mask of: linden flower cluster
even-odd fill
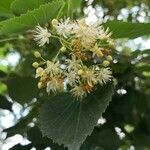
[[[67,88],[72,94],[76,99],[81,100],[94,90],[96,89],[97,85],[103,86],[104,84],[112,79],[112,72],[109,66],[112,60],[111,53],[111,49],[113,45],[112,39],[110,38],[111,34],[108,29],[104,29],[101,23],[98,22],[94,23],[87,23],[85,19],[81,19],[73,21],[72,22],[69,18],[64,20],[63,19],[59,20],[59,21],[55,19],[51,21],[52,30],[47,29],[40,26],[37,26],[34,31],[34,39],[40,47],[48,43],[50,38],[57,38],[62,46],[59,50],[56,56],[53,60],[45,60],[37,50],[34,54],[36,58],[39,58],[39,62],[34,62],[32,66],[36,68],[36,78],[39,78],[38,88],[46,88],[47,93],[55,92],[54,93],[62,91]],[[65,56],[65,60],[60,62],[61,55]]]

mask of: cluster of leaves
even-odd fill
[[[11,46],[6,45],[4,38],[7,38],[13,47],[13,51],[17,51],[20,55],[21,58],[18,64],[14,70],[6,69],[1,68],[0,75],[0,79],[3,84],[0,87],[0,108],[13,112],[12,105],[16,102],[20,103],[29,112],[25,117],[21,117],[14,126],[3,130],[7,133],[7,138],[16,134],[20,134],[28,139],[31,143],[25,146],[18,144],[11,148],[11,150],[29,150],[33,147],[42,150],[49,146],[53,150],[94,150],[115,150],[119,148],[122,150],[126,150],[132,145],[134,145],[136,149],[143,149],[148,150],[150,146],[150,120],[149,115],[150,111],[149,92],[150,81],[149,80],[150,67],[149,63],[150,57],[150,50],[146,50],[142,51],[138,50],[133,52],[125,47],[120,53],[114,48],[113,53],[115,60],[112,66],[115,79],[115,91],[113,83],[109,83],[104,86],[99,88],[81,102],[75,100],[67,93],[61,93],[58,95],[52,95],[48,96],[44,91],[39,91],[37,88],[37,81],[33,78],[34,72],[31,65],[34,61],[33,50],[37,48],[33,43],[31,33],[25,31],[31,30],[38,24],[42,25],[50,21],[54,18],[57,18],[68,15],[72,17],[74,13],[81,8],[81,0],[67,0],[69,1],[58,0],[54,1],[50,0],[38,0],[38,4],[36,0],[9,0],[5,2],[0,0],[0,36],[1,46],[5,52],[8,53],[12,50]],[[114,21],[108,21],[103,25],[107,28],[108,26],[113,33],[112,38],[116,39],[121,38],[126,38],[130,39],[150,34],[150,23],[138,23]],[[41,49],[41,53],[46,58],[52,58],[60,47],[59,41],[51,40],[48,46]],[[125,138],[121,139],[115,131],[115,127],[119,127],[125,135]],[[107,122],[103,125],[98,126],[97,121],[103,115]],[[2,90],[4,85],[8,87],[4,90]],[[36,126],[31,127],[31,123]],[[126,90],[126,93],[121,92]],[[6,53],[2,56],[5,57]],[[9,100],[11,97],[12,101]]]

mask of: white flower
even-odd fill
[[[110,68],[103,68],[99,70],[97,76],[97,81],[100,82],[98,83],[102,85],[111,80],[112,76],[112,70],[111,72]]]
[[[83,47],[87,48],[91,47],[94,43],[96,39],[96,35],[97,35],[95,28],[92,27],[94,26],[89,26],[84,22],[86,21],[82,19],[82,20],[77,21],[77,26],[74,30],[75,34],[78,38],[81,38],[81,40]]]
[[[95,56],[99,57],[103,57],[103,53],[102,52],[103,48],[99,48],[97,44],[95,44],[95,46],[89,50],[93,52],[92,56],[94,59]]]
[[[60,65],[59,62],[53,63],[55,62],[49,61],[47,61],[47,68],[45,70],[46,73],[49,74],[51,75],[49,76],[57,75],[61,73]]]
[[[46,88],[47,94],[59,92],[65,89],[71,93],[76,100],[81,100],[84,98],[94,90],[96,89],[95,86],[99,84],[102,86],[112,79],[112,72],[108,66],[112,58],[109,54],[110,54],[110,49],[113,45],[111,38],[111,34],[108,28],[106,29],[102,26],[102,22],[89,23],[84,19],[73,21],[68,18],[67,19],[58,21],[57,19],[52,19],[52,24],[55,34],[54,34],[46,28],[42,28],[41,26],[37,26],[34,32],[35,34],[33,39],[37,42],[39,46],[43,46],[45,43],[49,43],[49,37],[55,37],[59,39],[62,47],[59,49],[59,53],[57,53],[55,58],[51,61],[52,60],[45,61],[45,60],[38,51],[34,53],[36,58],[40,58],[40,64],[34,61],[33,65],[36,69],[36,78],[39,77],[39,81],[38,86],[40,88]],[[60,52],[65,52],[68,54],[59,61],[59,58],[56,56],[59,56]],[[38,67],[42,64],[42,68]],[[92,62],[95,61],[95,63]]]
[[[103,26],[100,30],[99,28],[98,31],[97,38],[100,39],[108,39],[112,34],[109,30],[109,28],[108,28],[105,30],[104,30]]]
[[[73,97],[77,98],[77,100],[82,100],[85,96],[86,98],[87,94],[85,90],[84,90],[82,86],[77,86],[77,85],[72,89],[69,91],[72,93]]]
[[[57,83],[58,84],[56,79],[54,77],[52,80],[47,83],[47,88],[46,89],[47,93],[50,93],[51,91],[55,93],[57,90],[57,85],[58,87]]]
[[[39,66],[36,70],[36,77],[35,75],[36,78],[41,77],[42,77],[44,73],[44,69],[40,67]]]
[[[46,90],[48,94],[49,93],[52,91],[54,93],[58,91],[61,91],[63,88],[63,79],[62,81],[59,77],[55,76],[57,77],[52,77],[51,79],[47,84]]]
[[[67,19],[63,21],[64,20],[60,20],[60,21],[56,27],[55,25],[56,30],[58,35],[62,35],[65,39],[66,38],[72,34],[73,32],[73,31],[75,24],[70,22],[70,20],[68,17]]]
[[[34,40],[37,41],[37,42],[40,47],[44,45],[45,43],[49,43],[49,38],[51,35],[51,33],[47,31],[49,30],[46,28],[42,28],[42,27],[38,25],[38,27],[37,25],[34,31],[35,35],[34,33]]]
[[[109,30],[109,28],[106,29],[106,31],[102,25],[102,21],[98,21],[100,20],[97,21],[94,23],[89,24],[89,26],[91,26],[96,29],[95,30],[96,39],[105,39],[109,38],[112,34]]]
[[[68,66],[67,67],[69,73],[72,69],[73,70],[76,72],[81,68],[80,60],[78,60],[74,57],[71,58],[73,59],[66,59],[66,62]]]
[[[80,19],[82,20],[77,21],[77,25],[75,29],[74,27],[74,32],[77,37],[80,38],[81,38],[82,46],[86,48],[91,48],[97,39],[102,39],[109,38],[111,34],[109,31],[109,28],[106,29],[106,32],[101,24],[102,23],[98,21],[94,23],[89,24],[88,25],[84,19]]]
[[[67,83],[71,86],[75,85],[77,81],[79,78],[79,77],[75,71],[70,71],[69,73],[65,73],[67,81]]]
[[[97,77],[95,73],[95,68],[94,67],[92,68],[87,68],[84,72],[81,77],[83,78],[83,80],[87,81],[88,85],[92,87],[93,85],[97,83]]]

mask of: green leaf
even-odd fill
[[[14,14],[18,15],[23,14],[30,10],[32,10],[36,8],[40,7],[40,5],[47,3],[53,0],[37,0],[39,1],[31,0],[14,0],[12,4],[11,3],[11,8]]]
[[[86,138],[86,137],[92,133],[94,126],[98,124],[97,123],[98,120],[106,109],[111,99],[112,94],[113,96],[113,92],[114,86],[110,83],[104,86],[99,88],[91,94],[86,97],[82,102],[75,100],[67,93],[63,93],[53,97],[45,102],[41,109],[40,114],[40,122],[41,128],[43,135],[47,136],[53,140],[55,142],[59,144],[63,144],[69,148],[69,150],[79,150],[80,147],[83,142]]]
[[[3,109],[9,110],[12,111],[12,102],[8,101],[8,100],[5,96],[1,95],[0,96],[0,108]]]
[[[68,150],[66,149],[61,145],[60,147],[57,143],[53,143],[52,140],[42,136],[42,132],[40,130],[37,126],[30,128],[27,133],[28,141],[29,139],[32,143],[32,144],[36,149],[40,150],[40,149],[42,150],[46,148],[46,147],[50,147],[51,149],[52,150]]]
[[[36,97],[38,92],[37,83],[35,79],[31,77],[26,77],[12,76],[14,77],[9,77],[7,81],[7,86],[9,95],[13,100],[19,102],[17,103],[23,104],[29,102],[35,97]]]
[[[74,10],[79,8],[80,9],[82,1],[83,0],[68,0],[68,5],[70,8],[70,13]]]
[[[144,62],[145,63],[150,64],[150,54],[149,56],[143,57],[140,61],[140,62]]]
[[[137,57],[142,55],[145,54],[149,56],[150,54],[150,49],[146,49],[144,50],[137,50],[132,52],[132,56],[131,57],[132,59],[137,58]]]
[[[148,105],[147,102],[146,96],[142,93],[136,90],[132,87],[127,87],[127,86],[125,87],[124,87],[126,91],[126,94],[118,94],[116,93],[113,97],[113,99],[109,106],[106,113],[105,112],[105,117],[107,121],[108,124],[112,123],[113,126],[120,126],[121,123],[123,127],[124,125],[124,123],[130,124],[134,126],[135,125],[137,124],[140,118],[141,114],[143,114],[143,113]],[[125,86],[125,84],[122,84],[123,85]],[[119,84],[121,85],[121,83]]]
[[[143,150],[143,147],[150,148],[150,135],[148,134],[143,133],[141,130],[136,130],[138,131],[135,131],[133,139],[133,144],[136,146],[134,147],[140,149],[138,150]]]
[[[0,79],[5,78],[6,78],[7,75],[4,71],[0,70]]]
[[[148,65],[141,65],[143,66],[138,66],[134,68],[134,71],[140,73],[142,73],[144,71],[150,72],[150,66]]]
[[[145,111],[144,115],[141,121],[141,125],[143,122],[144,128],[146,131],[146,133],[150,135],[150,116],[149,118],[150,114],[150,110],[146,110],[148,111]],[[148,101],[149,101],[149,100],[148,99]]]
[[[144,49],[146,50],[141,50],[142,54],[146,54],[150,55],[150,49]]]
[[[32,76],[35,72],[35,68],[33,68],[32,63],[38,60],[33,56],[33,53],[29,53],[27,54],[26,55],[21,57],[20,60],[20,61],[17,66],[16,69],[16,73],[20,75],[21,76]]]
[[[120,140],[118,136],[114,130],[110,129],[99,128],[95,128],[92,134],[90,135],[92,136],[87,137],[86,141],[82,145],[80,150],[91,150],[93,149],[100,150],[100,148],[104,150],[117,150],[119,148],[120,144]]]
[[[39,129],[36,125],[35,127],[30,128],[27,133],[28,138],[34,145],[38,145],[36,144],[41,145],[39,144],[44,143],[41,131]]]
[[[72,2],[74,6],[72,7],[76,8],[76,9],[81,7],[82,0],[73,0],[73,2]]]
[[[5,0],[7,1],[4,0],[0,0],[0,16],[3,17],[11,17],[12,15],[12,11],[11,13],[10,7],[11,3],[15,0]]]
[[[31,150],[32,146],[32,144],[24,145],[18,144],[9,149],[10,150]]]
[[[109,28],[112,33],[112,38],[132,38],[130,39],[146,35],[149,35],[150,33],[150,23],[133,23],[129,22],[113,21],[108,21],[110,22],[106,22],[104,25],[104,27],[109,27]]]
[[[44,24],[48,22],[56,16],[59,10],[63,3],[63,1],[61,0],[58,0],[51,2],[44,5],[41,5],[40,8],[36,9],[32,10],[34,11],[29,11],[25,14],[22,15],[18,17],[15,17],[11,19],[1,22],[0,24],[2,27],[0,29],[0,34],[9,34],[23,32],[29,29],[33,29],[36,25],[40,24]]]

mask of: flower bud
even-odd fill
[[[113,61],[112,56],[109,55],[105,58],[109,61],[112,61],[112,59]]]
[[[114,78],[113,81],[114,85],[116,86],[118,83],[117,79]]]
[[[53,19],[52,22],[52,24],[55,28],[57,26],[59,22],[58,21],[57,19]]]
[[[103,57],[103,55],[102,51],[98,49],[96,52],[96,55],[99,57]]]
[[[108,41],[109,45],[110,48],[114,48],[114,44],[113,41],[109,40],[111,41]]]
[[[42,82],[38,82],[38,87],[40,90],[43,86]]]
[[[38,68],[39,65],[38,62],[34,62],[32,65],[34,68]]]
[[[62,46],[60,50],[61,52],[65,52],[66,51],[66,47]]]
[[[132,52],[130,48],[124,48],[122,51],[122,55],[129,57],[130,57]]]
[[[81,69],[79,70],[78,71],[78,75],[81,75],[85,72]]]
[[[44,72],[43,68],[39,67],[36,69],[36,76],[35,77],[37,78],[43,76]]]
[[[104,60],[102,64],[104,67],[108,67],[110,64],[110,62],[106,60]]]
[[[41,57],[41,54],[37,51],[35,51],[34,54],[35,57],[37,58]]]

